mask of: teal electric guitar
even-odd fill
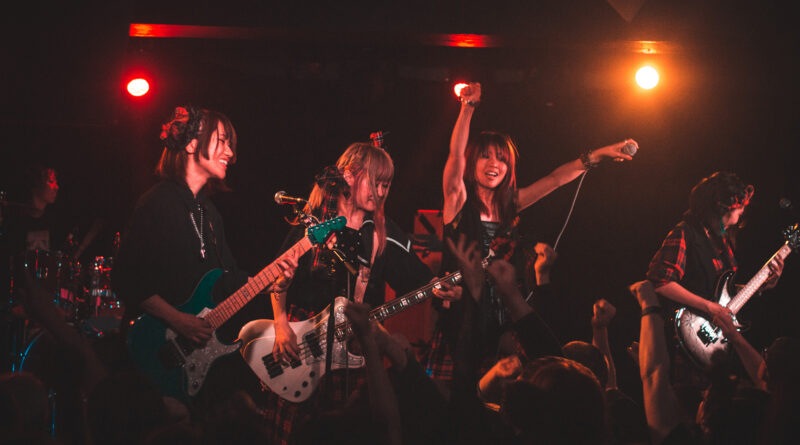
[[[214,334],[204,347],[195,347],[191,341],[179,336],[158,318],[145,314],[132,322],[127,338],[128,347],[137,366],[161,388],[163,394],[185,401],[196,395],[201,388],[212,364],[220,357],[236,351],[241,343],[226,344],[219,341],[215,331],[232,316],[281,275],[278,260],[292,256],[299,258],[314,245],[324,242],[330,233],[345,228],[347,218],[340,216],[308,228],[306,236],[252,278],[234,293],[215,307],[212,298],[212,288],[223,273],[221,269],[212,269],[205,274],[196,286],[189,300],[177,308],[180,312],[194,314],[208,321],[214,329]]]

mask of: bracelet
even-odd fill
[[[643,309],[641,313],[641,317],[644,317],[648,315],[655,314],[662,315],[663,317],[663,311],[661,306],[657,305],[653,305],[647,307]]]
[[[594,168],[598,165],[598,162],[591,162],[590,157],[591,152],[592,154],[592,150],[589,150],[582,153],[579,158],[583,165],[586,170],[588,170]]]
[[[465,98],[460,98],[461,103],[464,104],[468,105],[474,108],[478,106],[480,103],[480,101],[476,101],[464,99]]]

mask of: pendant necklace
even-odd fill
[[[200,216],[200,224],[198,228],[193,212],[190,211],[190,218],[195,232],[199,240],[200,244],[200,255],[201,259],[206,259],[206,253],[205,244],[203,236],[203,209],[198,202],[198,209]]]

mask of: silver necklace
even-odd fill
[[[204,213],[202,208],[198,203],[198,208],[200,215],[200,224],[198,228],[194,215],[190,210],[190,218],[195,232],[199,240],[200,244],[200,258],[205,259],[206,255],[205,243],[203,236],[203,217]]]

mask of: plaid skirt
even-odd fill
[[[265,405],[262,409],[267,423],[272,429],[270,444],[290,445],[294,443],[294,435],[302,425],[321,413],[325,411],[343,406],[356,389],[366,384],[365,368],[332,370],[321,379],[319,385],[309,399],[299,403],[287,401],[267,389]]]
[[[454,362],[448,345],[441,330],[437,329],[434,333],[432,337],[429,349],[421,361],[426,373],[431,379],[445,383],[451,382],[453,378],[453,368]]]

